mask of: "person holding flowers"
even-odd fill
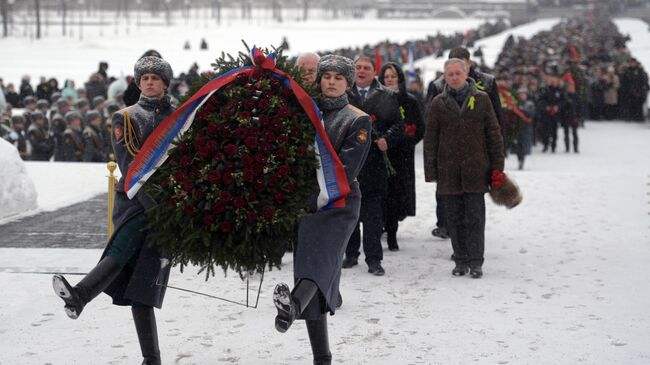
[[[275,327],[280,332],[286,332],[296,319],[305,319],[314,359],[314,364],[331,364],[332,357],[329,347],[326,313],[335,314],[343,257],[347,243],[355,228],[359,217],[361,204],[361,193],[357,177],[365,162],[371,143],[372,124],[369,116],[349,103],[346,91],[353,84],[355,71],[352,60],[339,55],[325,55],[318,63],[316,82],[320,93],[316,101],[321,111],[325,129],[331,143],[344,167],[350,190],[343,208],[325,208],[317,209],[318,192],[314,192],[307,201],[310,213],[300,219],[294,251],[294,273],[295,285],[292,291],[288,285],[283,283],[277,285],[274,291],[273,298],[278,313],[275,319]]]
[[[499,189],[505,180],[504,167],[504,144],[499,124],[488,94],[478,90],[473,79],[468,78],[469,68],[465,61],[457,58],[451,58],[445,62],[444,69],[445,86],[442,93],[435,97],[431,103],[423,143],[425,181],[437,183],[437,191],[445,207],[444,212],[453,249],[456,267],[451,271],[454,276],[461,276],[469,273],[472,278],[479,278],[483,276],[482,266],[484,258],[485,206],[484,195],[491,189]]]
[[[163,301],[170,265],[163,267],[164,258],[159,247],[150,244],[145,209],[153,205],[153,201],[143,192],[138,192],[131,200],[126,196],[124,178],[140,149],[154,129],[174,111],[166,91],[173,76],[172,70],[168,62],[159,57],[147,56],[138,60],[134,67],[136,84],[142,92],[136,104],[113,113],[113,148],[122,176],[117,184],[113,218],[115,229],[99,262],[82,280],[73,287],[63,276],[58,274],[53,277],[53,286],[56,294],[64,300],[66,314],[73,319],[77,319],[86,305],[103,291],[111,296],[115,305],[130,306],[132,313],[143,357],[142,365],[160,365],[161,361],[156,322],[153,307],[161,308]]]
[[[387,244],[390,251],[399,251],[399,246],[396,237],[400,221],[404,220],[407,216],[415,216],[416,212],[415,155],[415,146],[422,140],[425,130],[422,106],[416,97],[406,90],[406,81],[404,73],[399,65],[393,62],[389,62],[382,66],[378,79],[381,84],[396,92],[401,116],[404,121],[404,137],[399,144],[388,151],[391,163],[396,168],[396,174],[388,178],[388,191],[384,215],[384,225],[387,236]]]
[[[370,56],[363,55],[355,58],[355,83],[348,92],[350,103],[368,114],[373,122],[373,132],[370,138],[373,143],[370,149],[367,160],[359,175],[360,184],[363,197],[359,222],[363,224],[363,249],[369,273],[378,276],[383,276],[385,271],[381,264],[383,257],[383,252],[381,244],[381,237],[384,225],[384,206],[388,192],[388,176],[395,173],[387,157],[387,151],[399,145],[403,137],[404,131],[404,125],[399,112],[399,106],[396,95],[381,84],[375,77],[375,66],[374,61]],[[361,246],[361,233],[358,224],[348,244],[343,268],[350,268],[358,264],[359,250]]]

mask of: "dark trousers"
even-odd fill
[[[549,119],[542,121],[541,132],[542,142],[544,147],[543,150],[547,152],[549,145],[554,153],[556,149],[557,138],[558,120],[554,119]]]
[[[357,258],[360,254],[359,250],[361,245],[361,238],[360,223],[363,223],[363,248],[366,263],[379,263],[383,258],[383,252],[381,244],[381,239],[383,224],[383,201],[382,196],[373,196],[369,197],[363,196],[361,201],[360,216],[355,229],[351,236],[346,249],[346,257]]]
[[[437,227],[446,228],[446,221],[444,205],[444,199],[441,199],[441,198],[440,194],[436,193],[436,215],[437,221],[436,225]]]
[[[578,129],[577,125],[570,124],[566,122],[563,126],[564,133],[564,137],[566,152],[570,151],[570,129],[573,139],[573,144],[574,152],[578,152],[578,134],[577,129]]]
[[[485,207],[484,193],[467,193],[459,195],[440,195],[441,200],[444,200],[448,231],[451,239],[454,254],[454,258],[457,264],[468,264],[471,266],[479,266],[483,264],[484,256]]]

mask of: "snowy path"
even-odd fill
[[[523,204],[510,212],[488,203],[485,275],[481,280],[451,277],[450,243],[431,239],[430,232],[434,222],[434,185],[423,183],[420,159],[418,163],[418,216],[407,220],[399,232],[401,252],[385,252],[386,277],[369,276],[363,264],[342,273],[343,308],[330,320],[330,334],[335,363],[350,364],[645,364],[650,363],[650,317],[647,312],[650,304],[646,266],[650,259],[650,184],[650,130],[646,125],[618,123],[590,123],[581,131],[581,154],[535,154],[528,159],[527,170],[511,172],[525,193]],[[140,362],[138,345],[128,309],[112,306],[104,294],[90,305],[78,321],[68,320],[52,291],[49,276],[11,273],[16,271],[55,270],[80,273],[91,268],[99,256],[100,250],[58,249],[4,249],[0,249],[0,282],[4,295],[0,297],[0,364],[131,364]],[[286,334],[277,334],[273,328],[274,311],[270,298],[274,284],[291,280],[291,267],[285,264],[283,270],[267,273],[257,311],[170,289],[163,310],[158,312],[160,338],[165,364],[310,364],[310,351],[304,324],[298,323]],[[233,299],[243,298],[243,284],[234,276],[215,278],[206,283],[188,271],[173,273],[170,285],[192,288]],[[506,166],[517,165],[511,157]]]

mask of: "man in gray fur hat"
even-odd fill
[[[85,148],[82,131],[82,124],[83,116],[77,111],[71,111],[66,114],[64,118],[67,125],[67,127],[62,136],[62,161],[73,162],[80,162],[82,161]]]
[[[37,161],[48,161],[52,155],[54,145],[53,141],[49,138],[48,123],[43,113],[39,111],[31,113],[32,123],[28,129],[27,135],[32,147],[32,154],[31,159]]]

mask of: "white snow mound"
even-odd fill
[[[0,219],[32,210],[37,208],[37,193],[34,184],[28,175],[24,163],[20,157],[15,147],[3,139],[0,139]]]

